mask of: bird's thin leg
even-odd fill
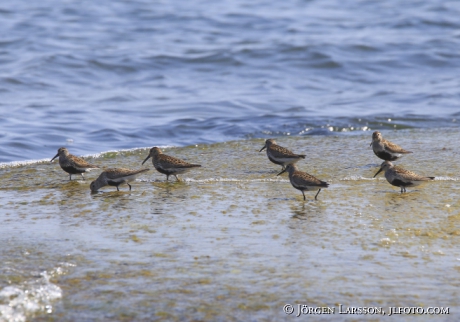
[[[167,181],[169,181],[169,175],[167,175]]]
[[[118,192],[119,191],[118,184],[116,187]]]
[[[320,188],[315,196],[315,200],[317,200],[317,197],[321,190]]]
[[[301,191],[303,195],[304,200],[305,202],[306,198],[303,190],[301,190]]]
[[[81,173],[81,175],[83,179],[84,180],[85,180],[85,176],[84,178],[83,173]]]
[[[73,180],[71,178],[71,176],[73,174],[69,174],[69,181]]]
[[[131,186],[128,182],[127,184],[129,187],[130,192],[131,190]]]
[[[177,175],[173,175],[175,176],[177,181],[181,181],[178,177]]]
[[[276,175],[278,176],[282,174],[287,170],[284,169],[286,168],[282,169],[283,170]]]

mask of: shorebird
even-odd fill
[[[125,183],[129,186],[129,190],[131,191],[131,186],[128,182],[134,181],[140,174],[149,170],[148,168],[144,169],[134,170],[122,168],[112,168],[106,170],[102,172],[98,178],[90,184],[90,188],[92,192],[96,192],[102,187],[107,185],[112,186],[116,186],[118,192],[119,190],[118,186]]]
[[[416,186],[426,181],[434,180],[436,177],[429,177],[421,176],[413,172],[394,165],[388,161],[384,161],[381,165],[381,167],[378,172],[374,175],[374,179],[381,171],[385,171],[385,177],[390,184],[401,188],[401,193],[406,192],[406,187],[411,186]]]
[[[282,170],[284,170],[288,164],[294,164],[301,159],[305,159],[306,155],[296,154],[289,150],[276,144],[275,140],[271,139],[266,139],[264,147],[258,152],[260,152],[266,149],[267,156],[270,161],[275,164],[282,165]]]
[[[179,182],[180,180],[177,175],[187,172],[193,168],[202,166],[198,164],[192,164],[177,158],[163,154],[161,150],[157,147],[150,148],[149,154],[146,158],[142,163],[143,164],[152,156],[152,162],[156,170],[163,174],[167,175],[167,181],[169,181],[169,176],[174,175]]]
[[[394,161],[398,159],[404,155],[412,152],[401,148],[401,147],[383,138],[379,131],[375,131],[372,136],[372,140],[371,144],[374,152],[376,156],[383,160],[388,161]]]
[[[304,192],[305,191],[315,190],[319,188],[318,192],[315,196],[315,200],[317,200],[317,197],[321,190],[321,188],[326,188],[330,185],[326,182],[322,181],[311,175],[305,172],[299,171],[295,164],[288,164],[285,169],[278,174],[279,175],[287,171],[288,171],[290,181],[293,187],[301,191],[303,195],[304,201],[306,198]]]
[[[65,146],[58,149],[57,154],[52,158],[50,162],[59,156],[59,162],[60,166],[65,172],[69,173],[69,180],[71,180],[72,174],[80,174],[84,180],[83,173],[100,167],[91,164],[80,158],[69,153]]]

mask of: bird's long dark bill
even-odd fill
[[[380,168],[380,170],[374,175],[374,179],[382,170],[382,168]]]
[[[142,163],[142,166],[150,157],[150,155],[148,156],[147,157]]]
[[[266,145],[263,146],[263,147],[259,152],[263,151],[266,147]]]
[[[279,173],[276,175],[278,176],[284,173],[285,171],[286,173],[286,169],[283,170]]]
[[[55,155],[50,161],[51,162],[57,157],[59,156],[59,153]]]

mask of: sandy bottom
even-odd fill
[[[0,320],[68,321],[99,320],[124,321],[140,320],[195,321],[276,321],[295,318],[302,306],[334,308],[334,316],[315,314],[315,320],[360,320],[364,315],[338,313],[351,307],[382,308],[382,312],[367,316],[371,321],[391,313],[389,307],[449,307],[449,314],[424,314],[416,319],[451,321],[459,316],[460,280],[460,216],[459,154],[460,129],[408,130],[383,133],[386,138],[413,152],[396,163],[402,167],[437,179],[399,194],[399,188],[389,185],[384,177],[372,178],[381,162],[370,149],[371,132],[342,136],[282,137],[277,143],[308,157],[297,164],[300,169],[330,183],[314,201],[315,192],[306,192],[307,200],[289,184],[287,175],[276,176],[281,167],[271,163],[264,152],[258,152],[264,143],[261,139],[227,142],[219,144],[165,149],[164,153],[204,166],[182,175],[183,182],[165,182],[166,176],[155,171],[150,161],[140,166],[148,153],[147,149],[108,153],[87,160],[103,167],[152,168],[132,184],[132,192],[125,184],[118,193],[114,187],[105,187],[97,194],[90,194],[89,183],[99,175],[99,170],[86,174],[86,180],[70,181],[57,163],[40,163],[1,168],[0,219]],[[291,316],[284,313],[283,308],[287,304],[294,306]]]

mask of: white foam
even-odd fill
[[[0,322],[11,322],[9,321],[19,322],[26,321],[27,317],[35,313],[41,312],[48,313],[52,313],[52,302],[58,299],[62,298],[62,290],[56,285],[49,282],[49,277],[46,271],[41,273],[41,277],[37,280],[26,283],[24,285],[8,286],[0,290],[0,303],[6,303],[4,304],[0,304]]]
[[[381,176],[381,177],[374,178],[359,176],[348,176],[341,179],[339,180],[342,181],[354,181],[369,180],[367,181],[374,180],[385,180],[385,177]],[[460,181],[460,178],[454,177],[435,177],[434,181]]]
[[[23,166],[28,165],[43,163],[50,162],[51,158],[47,158],[49,159],[31,160],[19,161],[15,161],[4,163],[0,163],[0,169],[3,168],[10,168]]]
[[[379,178],[374,178],[359,176],[348,176],[338,180],[343,181],[357,181],[366,180],[370,181],[371,180],[375,180]]]
[[[182,181],[187,183],[191,182],[196,183],[200,183],[221,182],[243,182],[247,183],[256,182],[289,182],[289,180],[284,179],[272,178],[250,179],[227,178],[217,178],[199,179],[181,178]],[[167,181],[161,180],[160,180],[138,179],[135,181],[142,182],[165,182]],[[170,180],[170,182],[176,182],[171,180]]]
[[[460,178],[452,177],[444,177],[440,176],[442,177],[435,177],[434,181],[460,181]]]
[[[136,147],[134,148],[126,149],[114,150],[110,150],[93,154],[90,154],[82,156],[82,157],[86,157],[99,158],[106,154],[111,153],[131,152],[138,151],[147,151],[151,149],[151,147]],[[162,149],[170,148],[174,148],[175,146],[166,145],[164,146],[157,146]]]
[[[101,157],[106,154],[111,153],[133,152],[136,151],[147,151],[151,149],[151,147],[133,147],[135,148],[124,149],[114,150],[110,150],[93,154],[83,155],[82,157],[100,158]],[[163,146],[158,146],[159,148],[164,149],[169,148],[173,148],[177,146],[165,145]]]
[[[196,179],[191,179],[187,178],[183,181],[190,182],[200,182],[204,183],[211,182],[244,182],[248,183],[255,182],[289,182],[289,180],[278,178],[269,178],[249,179],[229,178],[211,178],[198,180]]]

